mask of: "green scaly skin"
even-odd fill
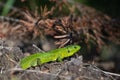
[[[46,52],[33,54],[24,58],[20,61],[20,67],[21,65],[22,69],[26,69],[32,66],[35,66],[39,64],[39,65],[52,61],[57,61],[55,60],[60,61],[62,61],[62,59],[73,55],[74,54],[78,51],[80,50],[78,49],[82,48],[78,45],[69,45],[69,46],[62,48],[57,49]]]

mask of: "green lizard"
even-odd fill
[[[39,64],[39,65],[52,61],[57,61],[55,60],[60,61],[62,61],[62,59],[73,55],[75,53],[81,48],[79,45],[69,45],[69,46],[62,48],[57,49],[46,52],[39,53],[33,54],[24,58],[20,61],[20,67],[21,65],[22,69],[26,69],[32,66],[35,66]]]

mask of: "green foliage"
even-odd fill
[[[2,14],[0,14],[4,16],[7,15],[10,10],[10,9],[13,5],[15,1],[16,0],[7,0],[7,2],[6,2],[4,7],[3,8]]]

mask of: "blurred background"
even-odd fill
[[[29,44],[29,41],[37,42],[38,40],[39,39],[41,39],[39,43],[37,46],[47,51],[48,50],[56,48],[56,46],[51,46],[56,40],[52,37],[56,37],[56,33],[58,35],[62,35],[65,33],[70,38],[72,33],[72,43],[79,44],[83,47],[82,48],[79,55],[83,54],[84,60],[86,62],[94,63],[104,70],[110,71],[113,72],[120,73],[120,31],[120,4],[120,0],[0,0],[0,15],[5,17],[11,17],[10,21],[19,21],[16,19],[21,19],[20,21],[22,22],[19,22],[25,25],[23,26],[27,26],[28,30],[24,27],[20,28],[21,32],[16,30],[19,28],[14,28],[20,26],[17,24],[18,25],[13,24],[11,28],[11,24],[15,22],[13,22],[9,24],[5,27],[3,27],[3,23],[6,26],[6,21],[0,23],[0,37],[2,36],[6,36],[7,34],[8,40],[12,38],[13,40],[21,39],[21,42],[16,44],[15,45],[23,43],[20,47],[21,49],[26,48],[26,44],[25,43]],[[36,27],[30,27],[38,20],[37,24],[41,20],[43,20],[43,23],[41,21],[41,25],[46,27],[46,23],[48,25],[47,28],[50,28],[52,24],[53,25],[61,26],[62,25],[68,26],[72,25],[74,27],[70,30],[65,32],[66,31],[60,31],[62,28],[59,29],[58,32],[54,29],[49,33],[46,29],[44,35],[42,31],[41,30],[42,34],[37,31],[43,29]],[[14,39],[13,35],[14,36],[18,36],[19,35],[24,35],[26,36]],[[44,49],[44,45],[42,44],[46,44],[50,48],[48,49]],[[28,50],[24,49],[23,52],[31,51],[29,47]],[[47,19],[51,19],[48,22],[47,21]],[[82,26],[83,29],[78,28]],[[23,33],[22,32],[22,31],[26,31],[27,32]],[[85,26],[88,30],[84,29]],[[70,21],[74,23],[72,24],[70,22]],[[4,19],[8,20],[8,18]],[[10,30],[6,30],[9,29],[10,27]],[[0,18],[3,19],[3,17]],[[66,22],[66,23],[63,22],[67,21]],[[23,48],[23,44],[24,44],[24,46]],[[74,26],[79,26],[77,27]],[[33,40],[36,39],[37,39],[37,40]]]

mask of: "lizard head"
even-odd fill
[[[70,45],[66,47],[66,51],[67,51],[66,57],[71,56],[76,53],[76,52],[80,50],[81,47],[78,45]]]

